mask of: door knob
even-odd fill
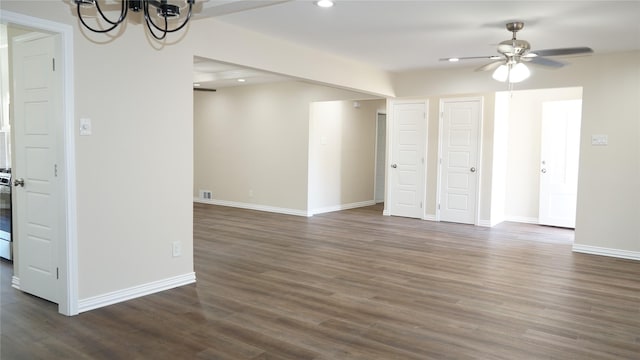
[[[541,171],[542,173],[546,173],[547,172],[546,168],[545,168],[541,169]]]
[[[472,173],[476,172],[476,168],[475,167],[471,167],[470,170]]]
[[[19,187],[17,186],[24,187],[24,183],[25,183],[23,178],[17,178],[19,179],[14,179],[14,186]]]
[[[392,164],[391,167],[393,168],[397,168],[397,164]]]

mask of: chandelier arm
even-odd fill
[[[112,25],[116,25],[116,26],[122,22],[125,18],[127,14],[128,8],[128,0],[123,0],[121,3],[121,13],[119,19],[114,22],[109,19],[103,12],[99,4],[99,0],[96,0],[94,3],[99,14],[101,15],[102,19]]]
[[[149,5],[147,1],[144,2],[143,10],[144,14],[145,22],[149,31],[154,38],[158,40],[162,40],[166,37],[167,33],[168,22],[166,17],[164,17],[165,23],[165,29],[158,27],[153,21],[149,15]],[[153,27],[162,32],[162,35],[157,35],[153,28]]]
[[[169,30],[165,30],[170,33],[178,31],[185,27],[186,25],[189,21],[191,17],[192,13],[192,9],[193,3],[189,3],[189,10],[187,15],[183,23],[178,27],[174,29]]]
[[[77,6],[77,11],[78,17],[82,24],[88,29],[93,32],[100,33],[106,33],[116,28],[122,21],[126,15],[127,11],[126,8],[122,10],[121,14],[121,18],[119,22],[113,23],[107,20],[112,26],[106,29],[96,29],[88,25],[84,20],[84,19],[81,14],[81,5],[78,1]]]
[[[173,29],[168,29],[168,24],[166,15],[164,18],[165,22],[165,27],[164,29],[155,24],[156,23],[152,20],[150,15],[148,15],[148,3],[146,4],[145,9],[146,9],[145,14],[145,20],[146,20],[151,23],[152,26],[156,28],[156,29],[165,33],[170,33],[178,31],[185,27],[191,17],[193,4],[190,0],[189,5],[189,10],[187,15],[183,23],[179,26]]]

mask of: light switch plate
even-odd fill
[[[81,118],[80,121],[80,135],[83,136],[87,136],[92,134],[92,128],[91,119],[89,118]]]
[[[592,135],[591,138],[591,145],[594,146],[604,146],[608,145],[608,136],[606,135],[599,134],[597,135]]]

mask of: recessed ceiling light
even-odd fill
[[[333,6],[334,4],[334,2],[330,0],[318,0],[320,1],[316,1],[315,3],[318,7],[329,8]]]
[[[245,82],[246,80],[242,78],[236,80],[239,82]]]
[[[194,83],[193,86],[195,87],[199,87],[202,85],[199,83]]]
[[[448,61],[451,62],[458,62],[459,60],[459,58],[449,58]]]

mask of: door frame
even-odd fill
[[[378,172],[379,171],[378,164],[379,159],[378,157],[379,149],[378,138],[380,134],[380,127],[379,129],[380,121],[380,115],[385,115],[385,134],[384,132],[385,140],[385,151],[382,156],[386,159],[386,150],[388,142],[387,137],[386,129],[388,126],[388,118],[387,113],[379,110],[376,113],[376,138],[374,150],[375,154],[374,165],[374,188],[373,199],[376,204],[377,200]],[[386,181],[385,182],[385,189],[383,189],[383,202],[385,202],[386,186]],[[385,176],[382,177],[386,180],[386,161],[385,162],[383,167],[385,171]]]
[[[480,212],[480,194],[483,163],[482,150],[483,129],[484,117],[484,97],[480,96],[474,97],[465,97],[443,98],[439,99],[439,104],[438,115],[439,119],[438,134],[437,174],[436,205],[436,221],[441,221],[441,212],[440,208],[441,200],[442,174],[442,155],[444,111],[444,104],[450,102],[474,101],[478,101],[480,105],[479,109],[480,115],[478,126],[477,141],[477,177],[475,193],[475,202],[474,225],[477,226],[481,225],[479,216]]]
[[[9,25],[17,25],[39,31],[48,32],[58,35],[60,39],[58,68],[63,71],[62,78],[63,93],[62,106],[62,115],[59,121],[55,126],[57,133],[61,135],[58,152],[66,170],[61,172],[63,177],[60,187],[56,189],[61,195],[62,206],[65,210],[59,225],[62,237],[59,244],[58,259],[61,273],[59,288],[60,300],[58,304],[59,313],[69,316],[78,314],[78,269],[77,240],[76,176],[74,118],[74,112],[75,104],[74,100],[73,33],[73,27],[70,25],[3,10],[0,14],[0,21]],[[19,289],[19,278],[13,277],[13,287]],[[18,252],[16,261],[20,261],[20,256]]]

